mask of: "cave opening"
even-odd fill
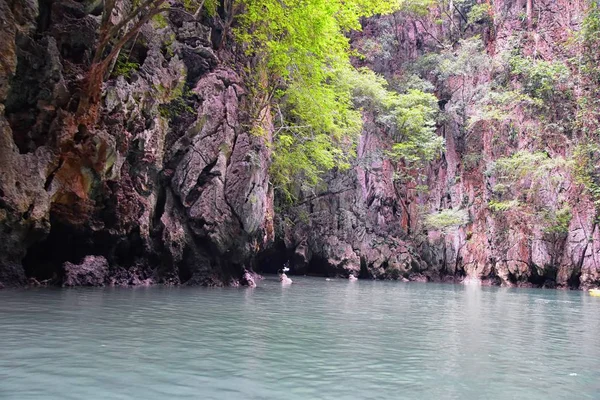
[[[506,276],[507,280],[511,285],[515,285],[516,286],[518,282],[518,280],[514,273],[508,271]]]
[[[307,267],[306,275],[310,276],[325,277],[335,277],[336,275],[332,265],[328,262],[326,258],[319,256],[313,256],[310,260]]]
[[[530,274],[527,281],[536,287],[555,287],[558,270],[556,267],[549,265],[543,269],[544,273],[540,275],[538,269],[535,265],[531,264],[530,269]]]
[[[567,284],[570,289],[579,289],[581,284],[581,270],[580,268],[576,268],[572,273],[568,279]]]
[[[361,257],[360,260],[360,269],[358,277],[360,279],[374,279],[369,269],[369,265],[368,265],[365,257]],[[372,263],[370,266],[372,267]]]
[[[261,274],[276,274],[278,270],[283,268],[286,263],[290,260],[290,253],[282,240],[278,240],[268,249],[258,254],[255,260],[253,267],[254,271]],[[290,270],[290,274],[294,275],[299,273],[295,263],[289,263]]]
[[[73,226],[65,223],[58,219],[51,216],[51,230],[46,238],[31,245],[22,261],[25,272],[27,278],[33,278],[39,281],[50,281],[57,283],[61,282],[64,274],[63,263],[68,262],[80,264],[86,256],[93,255],[103,256],[113,264],[125,266],[131,266],[144,255],[144,244],[140,234],[139,227],[134,228],[127,236],[116,238],[106,231],[92,232],[84,228]]]
[[[46,238],[33,244],[28,250],[22,262],[27,278],[33,278],[39,281],[49,280],[58,281],[62,278],[63,274],[62,264],[68,262],[79,263],[88,254],[88,250],[92,244],[91,239],[79,231],[56,220],[52,220],[50,232]]]

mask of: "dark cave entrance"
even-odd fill
[[[358,277],[360,279],[374,279],[374,278],[369,270],[369,267],[365,258],[361,256],[360,261],[360,269]]]
[[[581,270],[580,268],[576,268],[568,279],[567,284],[570,289],[576,289],[580,288],[581,284]]]
[[[59,219],[51,217],[51,230],[45,239],[35,243],[29,248],[22,262],[27,278],[34,278],[39,281],[48,280],[60,282],[64,274],[63,265],[66,261],[76,264],[81,263],[85,257],[90,255],[103,256],[113,265],[131,266],[144,255],[144,244],[138,226],[127,235],[118,239],[105,230],[95,232],[63,223]]]
[[[313,256],[310,260],[307,267],[306,271],[306,275],[310,276],[323,277],[337,277],[333,266],[323,257],[317,256]]]
[[[318,256],[313,256],[308,263],[300,256],[296,254],[295,249],[290,249],[286,247],[284,242],[280,240],[275,242],[272,247],[260,253],[256,258],[253,267],[255,272],[263,274],[276,274],[278,270],[283,268],[287,262],[290,269],[288,275],[301,275],[321,277],[333,277],[337,276],[335,267],[328,263],[325,258]]]
[[[286,262],[290,261],[290,274],[298,274],[298,269],[290,260],[291,252],[286,247],[284,242],[278,239],[273,246],[257,255],[254,264],[254,271],[261,274],[276,274],[279,269],[283,268]]]
[[[547,265],[543,270],[544,274],[539,274],[538,268],[532,264],[530,266],[530,274],[527,281],[535,287],[544,287],[553,288],[556,286],[556,282],[558,271],[558,267]]]
[[[91,244],[88,237],[81,232],[76,231],[71,227],[54,220],[51,223],[51,230],[47,237],[43,240],[32,245],[28,250],[26,255],[22,261],[27,278],[34,278],[38,280],[57,279],[62,278],[63,273],[62,266],[64,262],[80,263],[87,254]]]

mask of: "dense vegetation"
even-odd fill
[[[244,7],[236,34],[238,40],[245,45],[247,53],[256,60],[251,75],[256,96],[253,111],[257,120],[264,118],[266,112],[272,113],[276,127],[274,141],[272,177],[278,191],[286,200],[291,201],[302,191],[311,190],[318,185],[324,172],[335,167],[342,169],[349,168],[355,157],[355,144],[362,127],[361,106],[371,109],[396,143],[389,156],[413,164],[420,160],[430,160],[443,144],[433,131],[435,97],[416,89],[407,88],[401,93],[390,90],[385,80],[366,69],[358,70],[351,64],[351,56],[357,54],[350,48],[348,32],[361,29],[360,18],[379,14],[390,13],[401,8],[401,2],[395,1],[358,0],[347,1],[335,0],[260,0],[240,0]],[[260,122],[254,128],[260,130]]]

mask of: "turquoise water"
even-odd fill
[[[450,285],[334,280],[295,277],[296,284],[284,288],[271,276],[254,289],[242,288],[207,289],[203,288],[73,289],[0,290],[0,399],[221,399],[593,399],[600,399],[600,300],[581,292],[469,287]]]

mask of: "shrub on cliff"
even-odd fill
[[[509,60],[512,74],[520,78],[525,92],[535,98],[546,100],[550,99],[558,93],[561,88],[564,90],[569,81],[570,73],[568,68],[564,63],[557,61],[548,61],[529,58],[516,55]]]
[[[402,161],[406,166],[415,166],[433,159],[441,153],[444,145],[444,139],[437,135],[435,129],[435,119],[437,112],[437,99],[433,94],[417,89],[410,88],[402,92],[390,90],[386,80],[367,69],[362,69],[361,71],[348,76],[348,83],[353,89],[355,102],[360,106],[368,109],[375,114],[377,122],[381,124],[394,142],[392,149],[386,154],[393,159]]]
[[[450,229],[465,225],[469,222],[468,213],[464,210],[446,209],[438,212],[432,213],[425,217],[425,227],[429,229],[446,231]]]

